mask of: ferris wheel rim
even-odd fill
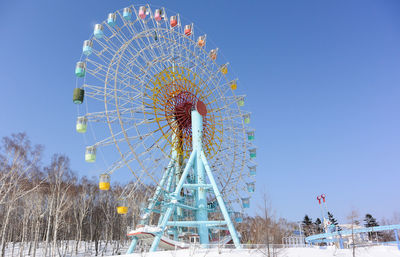
[[[243,127],[242,133],[245,138],[246,128],[245,130],[246,127],[243,121],[242,119]],[[245,159],[241,162],[243,162],[242,169],[244,169],[246,165],[246,159]],[[126,165],[136,177],[135,172],[131,169],[129,164],[127,163]],[[127,142],[130,142],[128,137],[125,133],[124,136]],[[207,53],[204,48],[200,48],[200,50],[204,52],[205,56]],[[244,172],[240,172],[239,174],[239,178],[243,177]],[[191,37],[190,39],[192,44],[195,45],[196,43]],[[245,144],[242,146],[244,147],[244,151],[247,151],[247,145]],[[124,159],[123,152],[119,151],[120,154],[122,159]],[[123,127],[123,124],[121,119],[119,120],[121,127]],[[142,169],[147,173],[151,176],[152,175],[148,173],[146,169]],[[140,25],[140,20],[137,18],[135,22],[138,21]],[[117,142],[113,143],[118,147],[118,143]],[[109,125],[110,132],[112,132],[112,129]],[[130,145],[130,147],[133,153],[134,152],[132,147]],[[103,20],[102,24],[106,24],[108,27],[108,23],[107,25]],[[217,67],[216,61],[213,60],[214,63]],[[241,112],[241,111],[238,105],[238,111]],[[240,179],[238,179],[236,183],[237,184],[238,184]],[[231,92],[233,96],[235,96],[234,92]],[[228,174],[233,175],[233,171]],[[158,184],[156,180],[152,180],[157,184]],[[179,32],[172,30],[178,34]],[[155,29],[152,30],[159,30],[159,28]],[[91,39],[94,37],[92,34]],[[108,115],[106,119],[109,119]],[[139,158],[137,158],[137,161],[139,161]],[[143,183],[143,185],[147,186],[147,185]],[[111,134],[114,135],[114,133]],[[114,140],[115,142],[115,137]]]

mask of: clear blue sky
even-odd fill
[[[246,109],[252,111],[252,125],[256,130],[256,143],[258,147],[258,167],[257,189],[252,212],[257,210],[256,203],[263,191],[267,192],[278,215],[293,220],[300,220],[306,212],[314,218],[319,214],[316,198],[317,194],[326,193],[330,210],[343,222],[353,206],[362,214],[369,212],[378,217],[390,217],[395,211],[399,211],[400,148],[400,0],[339,0],[331,1],[311,0],[237,1],[202,1],[150,1],[151,5],[162,6],[178,12],[206,32],[233,66],[241,81],[238,93],[248,94]],[[70,156],[73,169],[83,175],[95,175],[83,157],[84,141],[75,131],[76,109],[71,100],[75,84],[74,67],[81,54],[82,42],[91,34],[94,23],[104,20],[109,12],[143,2],[115,0],[111,1],[86,0],[82,1],[20,0],[0,2],[0,110],[0,137],[23,131],[27,132],[33,142],[45,145],[45,163],[52,153],[64,153]]]

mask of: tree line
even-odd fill
[[[129,214],[120,216],[116,211],[118,199],[125,188],[133,185],[114,184],[109,191],[102,191],[98,189],[97,179],[93,179],[85,177],[80,178],[71,170],[69,158],[62,154],[54,154],[49,164],[44,166],[41,164],[43,147],[39,145],[32,145],[26,134],[20,133],[2,138],[0,147],[0,256],[5,257],[6,251],[12,251],[11,255],[50,256],[64,256],[78,253],[82,247],[88,248],[87,244],[94,245],[93,255],[101,255],[107,245],[114,255],[121,252],[121,248],[128,244],[129,240],[126,236],[128,227],[135,227],[139,220],[140,210],[145,204],[148,197],[154,192],[151,187],[137,188],[134,195],[128,200]],[[270,213],[270,207],[265,205],[262,209],[262,214],[251,217],[245,217],[242,223],[237,224],[238,231],[241,235],[243,243],[261,244],[270,243],[281,243],[282,237],[289,235],[293,229],[295,225],[283,219],[275,219]],[[149,224],[154,224],[156,217],[152,217]]]
[[[95,254],[99,254],[99,241],[108,244],[119,242],[123,243],[127,240],[126,235],[128,225],[133,225],[137,221],[140,203],[144,203],[147,191],[143,188],[138,188],[132,200],[136,204],[130,207],[133,211],[133,215],[118,215],[116,211],[117,201],[124,187],[117,184],[113,185],[113,189],[106,192],[100,191],[95,180],[84,177],[78,179],[77,175],[71,171],[70,162],[67,156],[59,154],[53,155],[48,166],[40,167],[43,146],[37,145],[32,146],[26,135],[22,133],[3,138],[1,142],[0,165],[0,242],[1,257],[5,256],[6,247],[18,243],[18,251],[21,255],[25,252],[34,257],[38,256],[37,250],[40,244],[44,249],[44,256],[62,256],[66,247],[72,248],[68,240],[74,240],[73,251],[78,252],[82,242],[94,242]],[[116,252],[120,246],[118,244],[114,247]],[[73,249],[68,249],[71,253]]]
[[[301,223],[302,231],[306,237],[311,235],[316,234],[324,233],[324,225],[320,218],[318,218],[314,221],[307,215],[305,215]],[[351,219],[349,220],[351,227],[357,226],[372,227],[379,226],[379,224],[375,218],[369,213],[364,216],[363,220],[360,220],[357,212],[353,211],[356,215],[353,214]],[[371,232],[367,233],[369,241],[384,242],[393,241],[395,240],[393,232],[388,231],[384,231],[382,232]],[[335,226],[335,231],[340,231],[343,229],[338,222],[331,212],[328,212],[328,218],[329,222]],[[383,225],[389,225],[390,223],[394,224],[396,221],[391,222],[387,220],[383,219],[382,221]]]

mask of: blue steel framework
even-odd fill
[[[371,227],[359,229],[349,230],[337,231],[329,233],[324,233],[310,236],[305,238],[306,243],[310,244],[319,243],[335,242],[339,242],[340,248],[343,249],[343,244],[344,238],[343,240],[342,236],[347,236],[347,235],[364,233],[373,232],[388,231],[392,231],[394,232],[396,243],[397,241],[398,248],[400,251],[400,243],[399,236],[400,224],[396,225],[391,225]]]
[[[149,204],[142,216],[141,224],[147,224],[151,213],[154,211],[154,207],[158,204],[162,205],[161,209],[166,211],[161,212],[158,224],[159,229],[151,246],[150,251],[156,251],[161,238],[166,230],[167,227],[174,232],[174,240],[177,240],[178,231],[183,227],[192,227],[197,228],[201,244],[205,245],[209,244],[209,230],[216,227],[220,228],[225,225],[229,231],[236,248],[241,248],[239,237],[234,226],[227,208],[219,190],[204,152],[202,140],[203,136],[203,116],[196,110],[191,111],[193,149],[182,173],[180,173],[179,157],[176,150],[173,152],[171,161],[158,186],[153,197],[149,199]],[[207,189],[211,189],[214,194],[223,218],[222,220],[208,220],[207,195]],[[196,194],[195,206],[188,205],[183,202],[184,198],[180,194],[183,188],[195,190]],[[177,220],[178,214],[182,212],[182,208],[195,211],[194,220],[186,221]],[[169,193],[162,188],[167,181],[171,184],[175,175],[176,188]],[[127,252],[128,254],[133,253],[138,242],[138,238],[133,235],[131,244]],[[167,203],[158,203],[157,199],[164,193],[164,199],[168,199]],[[194,178],[191,182],[187,180],[191,170]],[[169,184],[167,188],[172,188]],[[206,182],[208,177],[209,183]]]

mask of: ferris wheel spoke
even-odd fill
[[[95,98],[104,101],[104,96],[107,96],[108,98],[112,98],[117,94],[119,99],[123,100],[127,102],[131,102],[134,101],[139,98],[142,97],[139,92],[140,91],[137,91],[137,95],[133,95],[133,94],[128,92],[123,89],[118,89],[110,87],[98,86],[86,84],[84,84],[83,87],[86,91],[86,95],[89,97]]]
[[[239,101],[245,98],[246,95],[237,95],[233,96],[227,96],[223,97],[222,101],[223,100],[224,100],[226,104],[226,106],[230,106],[234,105],[236,107]]]
[[[118,72],[116,70],[112,68],[112,65],[108,65],[108,67],[92,59],[87,58],[86,61],[86,62],[88,65],[87,69],[88,73],[98,78],[100,78],[101,81],[104,81],[109,75],[107,74],[111,74],[114,75]],[[109,72],[111,71],[112,73]]]
[[[115,75],[117,71],[115,66],[118,66],[118,75],[124,78],[125,79],[132,79],[136,78],[132,76],[131,75],[129,68],[124,63],[130,61],[125,59],[127,58],[123,58],[124,55],[118,52],[112,56],[108,57],[103,55],[104,56],[98,56],[99,61],[96,61],[92,59],[87,58],[87,63],[94,63],[96,66],[95,72],[99,72],[104,71],[108,77]],[[101,64],[100,61],[105,64],[107,64],[107,68],[105,67],[106,65]],[[119,65],[122,63],[124,65]]]
[[[108,29],[111,33],[108,37],[110,43],[113,44],[115,50],[116,49],[125,44],[128,40],[129,39],[125,36],[123,31],[124,25],[122,27],[117,25],[113,27],[109,26],[111,25],[106,24],[106,25]],[[122,20],[123,18],[118,10],[115,15],[119,15]]]
[[[116,52],[118,52],[118,47],[113,44],[112,40],[105,36],[102,40],[95,37],[93,37],[93,43],[97,46],[92,51],[97,57],[101,57],[108,53],[109,54],[112,56],[115,55]],[[100,50],[99,48],[100,46]]]
[[[132,156],[131,152],[127,151],[120,159],[116,161],[107,168],[103,173],[111,175],[117,170],[126,165],[127,164],[132,163],[130,162],[134,161],[134,157]]]
[[[146,29],[140,33],[140,43],[144,45],[145,46],[153,45],[154,43],[155,42],[150,42],[150,39],[151,35],[149,35],[149,29],[144,28]],[[153,58],[157,57],[157,55],[154,49],[154,47],[152,47],[148,48],[149,51],[147,52],[151,55],[149,56]],[[143,24],[140,22],[139,22],[139,23]]]
[[[121,121],[126,124],[134,124],[137,126],[144,124],[147,124],[145,123],[150,121],[146,120],[143,120],[139,117],[132,117],[127,115],[123,116],[117,114],[120,113],[121,115],[121,112],[117,111],[107,111],[102,113],[101,112],[95,113],[87,113],[85,116],[90,123],[99,123],[118,124],[120,120]]]
[[[94,39],[94,43],[95,43],[102,48],[100,49],[95,48],[93,51],[94,54],[99,58],[105,58],[109,60],[112,58],[107,57],[106,54],[108,54],[111,56],[112,56],[116,55],[119,51],[119,49],[121,48],[114,44],[114,43],[109,37],[105,37],[103,40],[97,39],[95,36]]]
[[[212,76],[214,75],[210,76],[208,80],[205,81],[205,83],[212,83],[213,80],[213,84],[218,85],[219,85],[221,80],[222,80],[222,77],[216,78]],[[217,89],[218,91],[219,89],[218,87],[214,87],[213,90],[212,88],[208,94],[208,96],[216,93]]]
[[[134,141],[140,142],[153,135],[156,132],[149,132],[149,133],[132,136],[126,137],[128,138],[123,137],[123,133],[121,130],[120,132],[114,133],[113,136],[110,136],[94,144],[94,146],[98,147],[102,147],[110,145],[116,143],[121,143],[125,141],[125,140]],[[135,126],[132,126],[125,129],[125,131],[135,130]],[[118,140],[118,137],[122,137],[120,138]]]

